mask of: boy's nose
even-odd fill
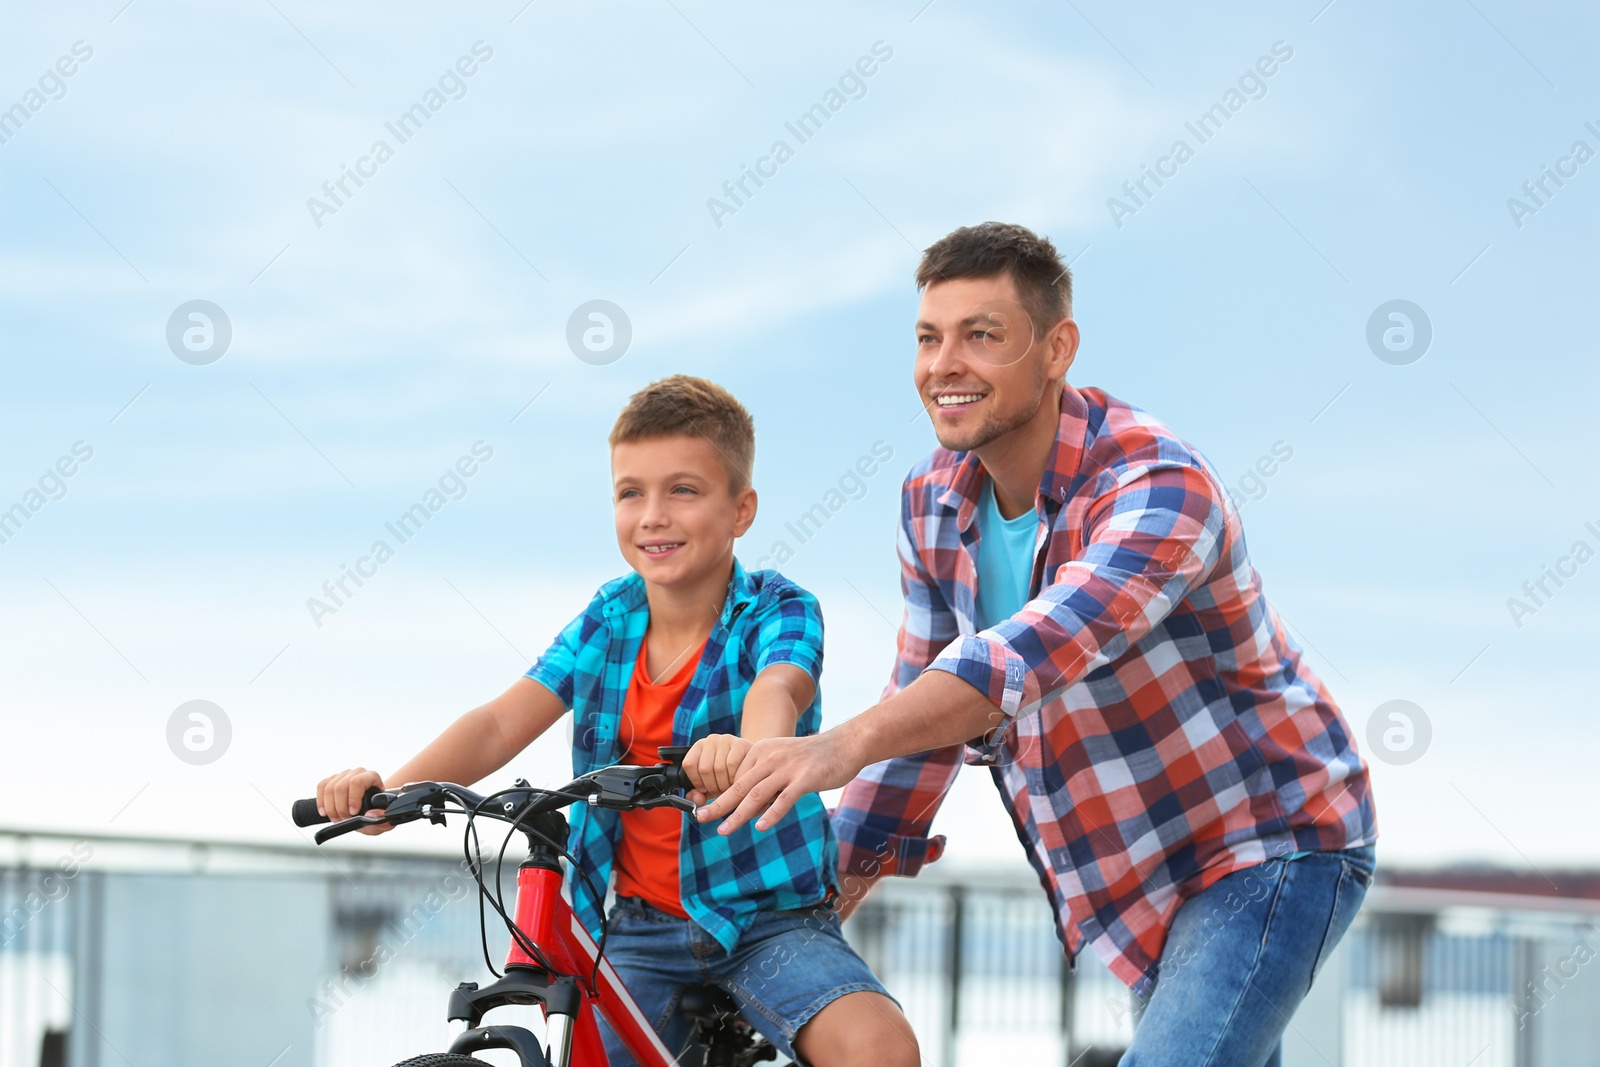
[[[665,509],[659,501],[652,500],[647,502],[640,519],[641,525],[648,528],[658,527],[664,525],[669,521]]]

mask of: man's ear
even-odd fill
[[[1079,346],[1080,336],[1076,322],[1070,316],[1062,319],[1053,326],[1046,337],[1046,370],[1048,379],[1060,381],[1064,379],[1074,361]]]
[[[735,495],[735,522],[734,529],[735,537],[743,536],[754,522],[758,507],[758,496],[753,487],[747,486]]]

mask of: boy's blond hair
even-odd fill
[[[609,436],[610,446],[654,438],[677,435],[700,435],[709,441],[721,455],[729,475],[730,491],[736,494],[750,485],[755,445],[753,420],[739,401],[724,388],[705,379],[679,374],[651,383],[634,394],[619,415]]]

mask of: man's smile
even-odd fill
[[[934,404],[942,411],[958,412],[964,410],[987,396],[987,391],[968,389],[962,390],[947,389],[934,393],[932,397]]]

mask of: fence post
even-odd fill
[[[1060,974],[1059,993],[1060,1031],[1063,1049],[1063,1061],[1068,1067],[1072,1067],[1074,1054],[1074,1040],[1073,1013],[1074,1009],[1076,977],[1072,962],[1068,958],[1066,950],[1063,945],[1058,955]]]
[[[954,1067],[956,1060],[956,1050],[960,1027],[963,951],[966,903],[966,891],[958,885],[950,888],[951,918],[947,956],[948,992],[944,1058],[945,1067]]]

